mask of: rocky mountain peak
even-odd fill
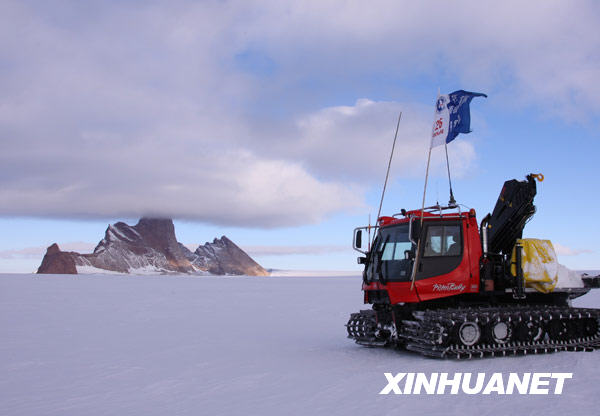
[[[91,254],[82,254],[71,252],[62,252],[57,244],[50,245],[37,273],[77,273],[77,269],[91,272],[114,271],[124,273],[185,273],[208,272],[213,274],[254,275],[268,275],[267,271],[250,258],[246,253],[225,236],[199,247],[194,253],[177,241],[173,221],[165,218],[151,218],[143,217],[133,227],[121,221],[108,226],[102,239]]]
[[[194,253],[199,258],[194,263],[214,274],[249,275],[256,275],[265,276],[270,274],[257,263],[240,248],[228,238],[223,236],[219,239],[215,238],[212,243],[206,243],[202,246],[199,246]]]
[[[177,242],[175,234],[175,230],[173,222],[171,219],[157,218],[152,218],[142,217],[133,228],[145,237],[168,242]]]
[[[214,238],[211,244],[207,242],[206,241],[205,246],[207,245],[215,247],[225,247],[231,244],[233,244],[231,240],[229,239],[224,235],[220,237],[222,238]]]
[[[73,255],[77,253],[66,252],[62,252],[57,244],[55,243],[49,246],[40,266],[38,269],[37,273],[52,274],[76,274],[77,272],[75,259]]]
[[[53,255],[58,253],[61,252],[61,251],[57,243],[53,243],[52,245],[47,248],[46,256],[47,255]]]

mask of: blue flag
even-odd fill
[[[472,99],[479,96],[488,97],[484,94],[459,90],[446,95],[439,95],[436,101],[436,107],[435,116],[432,133],[431,147],[435,147],[446,143],[450,143],[460,133],[470,133],[470,110],[469,105]]]

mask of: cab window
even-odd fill
[[[427,228],[427,235],[425,241],[425,246],[423,254],[424,257],[453,256],[460,256],[462,253],[461,234],[460,225],[432,225]]]

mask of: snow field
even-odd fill
[[[403,351],[364,348],[347,339],[344,325],[350,313],[363,308],[359,276],[297,277],[250,277],[7,275],[0,275],[0,415],[341,415],[400,415],[404,414],[483,415],[527,414],[532,415],[595,415],[600,404],[600,375],[597,371],[600,353],[567,353],[464,361],[436,360]],[[484,372],[489,375],[494,372],[573,372],[573,380],[566,380],[563,395],[522,396],[476,395],[378,395],[387,382],[383,372]],[[600,289],[579,299],[576,306],[600,307]]]

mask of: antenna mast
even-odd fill
[[[400,112],[399,115],[392,148],[389,160],[385,179],[381,197],[378,212],[376,219],[376,225],[378,225],[385,193],[388,180],[389,176],[390,169],[393,156],[396,142],[402,115],[402,112]],[[375,235],[374,233],[372,244],[374,243]]]

